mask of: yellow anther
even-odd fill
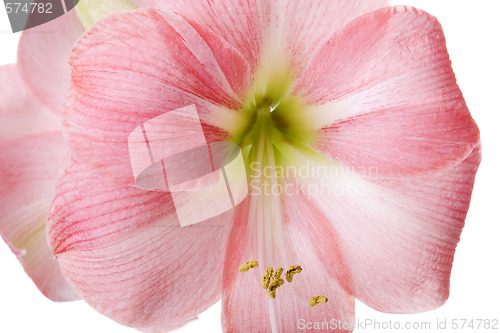
[[[284,271],[282,267],[279,267],[274,273],[274,269],[272,267],[268,267],[262,279],[262,284],[264,289],[268,290],[268,295],[272,298],[276,298],[276,292],[277,288],[278,288],[284,284],[284,280],[281,277]],[[301,266],[295,265],[297,266],[290,266],[290,269],[286,273],[286,278],[288,282],[292,282],[293,275],[301,272],[302,270]],[[324,299],[326,299],[325,304],[327,301],[326,296]],[[322,302],[321,298],[318,302]],[[322,296],[318,296],[319,298],[324,297]],[[315,304],[310,306],[317,305]]]
[[[269,287],[271,279],[273,275],[274,270],[272,267],[268,267],[262,279],[262,282],[263,288],[267,290]]]
[[[280,279],[283,272],[284,271],[283,268],[281,268],[281,267],[277,269],[275,275],[275,279]]]
[[[293,275],[301,272],[302,270],[301,266],[297,265],[293,266],[290,266],[289,270],[286,273],[286,280],[290,283],[292,282],[293,276]]]
[[[253,268],[257,267],[259,265],[257,261],[253,260],[248,262],[247,262],[240,266],[239,268],[239,272],[246,272]]]
[[[328,298],[324,296],[315,296],[317,297],[313,297],[309,300],[309,304],[312,308],[313,307],[320,303],[326,303],[328,302]]]
[[[281,268],[278,268],[273,276],[273,280],[269,286],[269,288],[268,295],[272,298],[276,298],[276,289],[283,285],[285,280],[281,279],[281,275],[283,272],[283,268],[279,267]]]

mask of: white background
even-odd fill
[[[436,321],[447,321],[448,329],[438,332],[490,332],[482,329],[451,330],[452,319],[500,319],[500,273],[498,257],[500,253],[500,196],[497,192],[500,188],[500,105],[499,101],[500,91],[500,18],[500,0],[398,0],[393,3],[410,5],[426,10],[437,17],[443,26],[457,79],[473,116],[480,128],[483,145],[483,160],[478,173],[470,209],[456,254],[451,279],[451,293],[448,302],[439,309],[419,315],[392,315],[379,313],[358,302],[356,306],[357,319],[373,319],[381,323],[398,322],[402,325],[408,322],[418,325],[422,322],[430,322],[433,328],[421,332],[436,332]],[[97,313],[82,301],[71,303],[53,303],[42,296],[25,273],[15,257],[4,243],[0,241],[0,332],[75,332],[135,332],[135,330],[123,327]],[[19,34],[11,34],[4,8],[0,3],[0,65],[16,62],[16,51]],[[177,332],[220,332],[220,302]],[[356,332],[398,332],[407,330],[364,329]]]

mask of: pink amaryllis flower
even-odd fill
[[[386,7],[386,1],[259,1],[223,0],[214,2],[152,1],[152,8],[110,15],[91,28],[75,45],[71,58],[72,82],[64,118],[64,131],[72,153],[59,180],[48,223],[48,240],[66,279],[77,293],[100,312],[125,325],[140,328],[160,327],[192,318],[222,297],[222,326],[226,332],[296,332],[298,319],[319,323],[333,318],[344,323],[353,323],[355,297],[377,310],[396,313],[411,313],[433,309],[444,303],[449,293],[449,279],[454,253],[464,222],[480,157],[479,133],[455,80],[439,22],[427,13],[409,7]],[[155,117],[193,105],[197,108],[207,142],[228,141],[238,144],[245,158],[251,194],[235,209],[200,223],[181,228],[170,193],[137,188],[130,161],[128,139],[133,130]],[[302,269],[286,282],[274,273],[266,275],[268,267],[292,274],[294,265]],[[178,139],[189,148],[189,132],[181,133]],[[338,331],[351,331],[352,327],[341,327]],[[212,205],[221,204],[215,196]]]
[[[68,61],[73,45],[85,30],[74,10],[56,19],[22,33],[18,49],[18,64],[0,67],[0,172],[2,179],[0,186],[0,234],[21,262],[26,272],[45,296],[54,301],[69,301],[79,299],[64,279],[49,247],[46,240],[45,226],[50,206],[54,198],[56,181],[65,156],[68,150],[63,137],[61,119],[66,93],[70,86],[70,68]],[[146,6],[144,1],[138,1],[138,5]]]

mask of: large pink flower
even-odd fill
[[[48,226],[49,242],[70,285],[97,310],[123,324],[139,328],[160,327],[192,318],[223,296],[223,330],[230,332],[296,331],[298,320],[353,322],[355,297],[377,310],[406,314],[436,308],[445,302],[449,292],[449,279],[454,253],[463,226],[480,157],[479,133],[456,83],[439,23],[429,14],[408,7],[384,8],[386,1],[288,1],[198,0],[189,2],[153,1],[153,8],[112,15],[99,22],[78,41],[71,56],[72,82],[64,119],[65,134],[73,154],[59,180]],[[254,169],[249,179],[257,190],[233,210],[199,224],[180,228],[171,194],[137,189],[130,161],[128,139],[133,130],[153,117],[195,104],[208,142],[227,140],[240,145],[248,167]],[[267,267],[287,267],[301,264],[302,272],[279,288],[273,300],[262,287],[261,279]],[[237,270],[242,263],[257,259],[259,266],[243,274]],[[312,307],[308,305],[310,297],[324,295],[331,301]],[[309,172],[276,175],[277,171],[304,168]],[[328,175],[311,171],[311,161],[320,170],[328,170]],[[289,191],[266,194],[268,186]],[[322,189],[320,194],[310,192],[310,188]]]

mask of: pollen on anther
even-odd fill
[[[273,276],[273,280],[269,286],[269,288],[268,295],[272,298],[276,298],[276,292],[277,288],[278,288],[284,284],[284,280],[281,277],[282,272],[283,274],[283,268],[279,267],[281,268],[278,268]]]
[[[326,303],[328,302],[328,298],[324,296],[315,296],[317,297],[312,297],[309,301],[309,306],[313,307],[320,303]]]
[[[293,265],[295,266],[290,266],[289,270],[286,273],[286,280],[290,283],[291,283],[293,279],[293,275],[302,272],[302,270],[301,266],[297,265]]]
[[[239,268],[239,272],[246,272],[253,268],[257,267],[259,265],[257,261],[253,260],[248,262],[247,262],[240,266]]]
[[[272,275],[273,277],[274,270],[272,267],[268,267],[262,279],[262,282],[263,288],[267,290],[269,287],[271,281]]]

